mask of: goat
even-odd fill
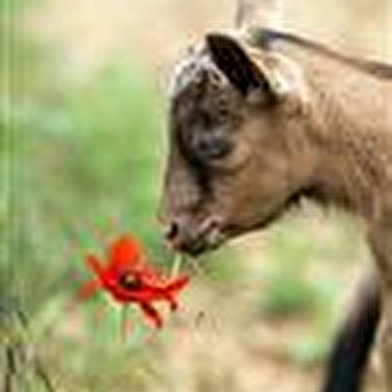
[[[331,356],[323,392],[356,392],[360,390],[362,377],[376,333],[380,332],[380,346],[382,350],[387,391],[392,392],[392,113],[388,108],[392,100],[392,66],[374,61],[359,59],[336,52],[326,46],[296,35],[269,28],[256,28],[253,24],[251,29],[228,33],[208,33],[202,44],[194,48],[175,68],[171,87],[169,137],[170,148],[168,156],[160,214],[166,226],[166,238],[176,250],[195,255],[214,249],[232,238],[254,230],[266,228],[302,197],[311,199],[322,205],[333,205],[360,218],[364,225],[369,245],[376,262],[377,272],[368,278],[357,298],[357,304],[341,330]]]

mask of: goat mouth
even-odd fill
[[[200,255],[214,250],[221,246],[227,239],[227,237],[224,233],[219,225],[213,225],[208,228],[208,230],[204,230],[201,232],[190,241],[185,243],[180,246],[179,250],[184,253],[188,254],[193,257],[196,257]]]
[[[200,256],[202,254],[206,254],[204,253],[210,252],[218,248],[225,241],[223,240],[211,242],[202,239],[193,242],[183,247],[182,252],[186,253],[191,256],[194,257]]]
[[[215,250],[231,240],[256,230],[264,230],[276,222],[280,221],[282,217],[296,209],[301,204],[301,200],[306,196],[302,191],[294,194],[267,215],[260,220],[256,220],[245,223],[226,223],[223,221],[214,221],[215,224],[208,226],[206,230],[201,230],[199,235],[192,240],[181,247],[180,251],[188,254],[191,256],[196,257],[208,252]]]
[[[199,256],[217,249],[231,240],[239,237],[253,231],[265,229],[280,219],[282,215],[284,215],[287,210],[291,210],[291,208],[295,203],[290,203],[290,205],[285,206],[275,211],[261,221],[248,222],[247,224],[231,224],[215,226],[209,230],[202,233],[191,241],[183,244],[179,249],[181,251],[193,257]]]

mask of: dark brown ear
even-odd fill
[[[263,89],[269,92],[271,92],[268,80],[263,74],[259,67],[255,64],[236,40],[226,35],[217,33],[209,33],[206,37],[207,46],[213,61],[222,72],[226,75],[229,80],[242,94],[246,95],[257,89]]]

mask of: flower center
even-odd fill
[[[118,281],[119,285],[125,289],[130,290],[136,290],[141,288],[142,286],[142,282],[140,278],[133,273],[129,272],[126,272],[120,276]]]

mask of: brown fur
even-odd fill
[[[385,356],[388,391],[392,392],[392,110],[388,110],[392,101],[392,67],[372,61],[357,60],[337,54],[325,47],[292,35],[261,30],[256,36],[236,40],[224,35],[210,35],[205,46],[197,50],[177,69],[173,83],[170,134],[171,145],[167,170],[163,203],[163,218],[169,226],[167,237],[177,249],[196,254],[215,247],[231,237],[265,226],[276,218],[301,196],[311,197],[321,203],[336,205],[361,218],[366,226],[370,245],[374,253],[381,278],[383,309],[382,345]]]

